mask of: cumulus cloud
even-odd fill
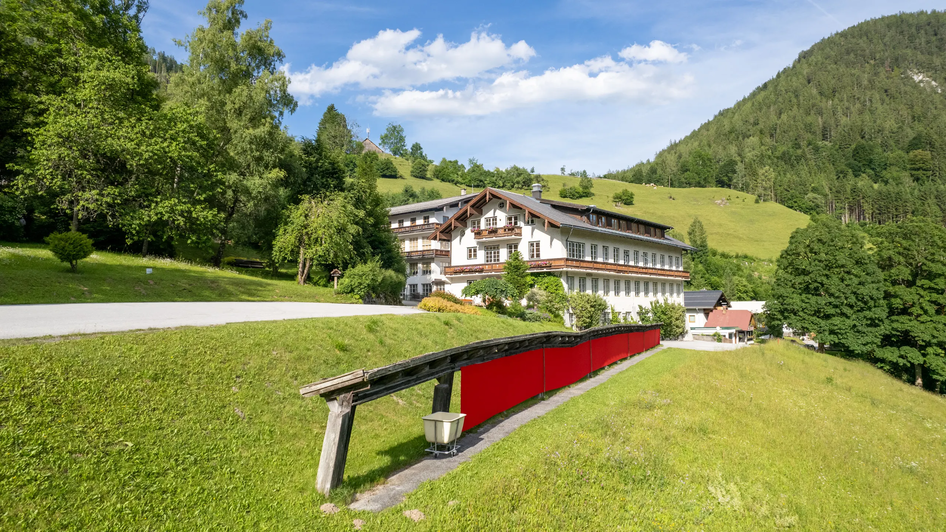
[[[471,84],[462,90],[441,89],[424,91],[420,90],[388,91],[373,100],[375,114],[386,116],[471,116],[492,114],[515,108],[555,101],[589,101],[612,100],[662,102],[690,95],[694,79],[688,74],[680,75],[647,62],[632,63],[614,60],[609,56],[602,56],[577,65],[550,70],[535,76],[523,71],[506,72],[488,84]]]
[[[619,56],[624,59],[631,61],[680,63],[687,62],[687,54],[679,51],[671,45],[665,42],[659,40],[655,40],[646,46],[635,44],[620,51]]]
[[[305,72],[292,72],[290,64],[285,67],[292,81],[290,90],[304,100],[337,91],[345,86],[356,86],[363,89],[402,89],[440,81],[464,78],[478,78],[495,69],[527,61],[535,55],[535,50],[523,40],[506,47],[499,36],[483,32],[473,32],[469,42],[458,44],[445,41],[442,35],[422,45],[412,45],[422,35],[419,30],[402,31],[389,29],[381,31],[375,37],[355,43],[343,58],[328,66],[310,66]]]

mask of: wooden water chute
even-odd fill
[[[547,332],[481,341],[437,352],[429,353],[371,370],[361,369],[306,385],[299,390],[303,397],[322,396],[329,408],[329,415],[322,447],[317,478],[317,490],[325,495],[342,483],[356,406],[437,379],[432,402],[432,412],[449,411],[455,372],[465,367],[537,350],[574,347],[600,338],[651,332],[659,343],[659,324],[647,325],[615,325],[599,327],[580,332]]]

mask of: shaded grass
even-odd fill
[[[732,352],[664,351],[521,428],[438,481],[426,483],[399,506],[378,514],[346,511],[323,519],[323,529],[346,530],[354,517],[368,521],[365,530],[769,530],[946,530],[946,400],[902,384],[866,364],[851,362],[783,344],[770,344]],[[407,509],[420,509],[427,518],[416,524],[400,514]]]
[[[90,258],[80,261],[78,273],[71,273],[67,264],[59,262],[43,245],[0,244],[0,304],[22,304],[100,302],[201,301],[280,301],[357,302],[352,297],[334,294],[331,288],[297,285],[289,275],[284,278],[269,278],[265,272],[250,270],[244,273],[160,258],[146,258],[97,250]],[[152,274],[145,274],[148,267],[154,268]]]
[[[558,175],[543,175],[550,183],[543,196],[555,200],[586,204],[594,204],[602,208],[673,226],[680,232],[685,234],[694,217],[699,217],[705,226],[711,247],[728,253],[745,254],[764,259],[775,259],[787,245],[791,232],[808,224],[808,216],[773,202],[755,203],[755,196],[727,189],[711,188],[656,188],[602,179],[594,179],[594,197],[577,200],[563,200],[557,196],[563,183],[573,186],[578,184],[578,178]],[[459,195],[462,187],[435,180],[421,180],[409,177],[399,179],[378,179],[378,189],[383,192],[398,192],[405,186],[435,188],[445,197]],[[626,188],[635,193],[635,205],[629,207],[615,206],[611,200],[613,194]],[[727,205],[717,205],[716,201],[726,198]],[[528,190],[518,192],[528,194]]]
[[[549,330],[548,326],[480,316],[422,315],[361,317],[238,324],[213,327],[108,335],[55,342],[0,342],[0,530],[81,529],[133,530],[152,529],[319,529],[323,498],[314,489],[327,409],[321,399],[302,399],[297,390],[306,383],[361,367],[372,368],[412,356],[488,338]],[[339,501],[421,456],[425,445],[419,419],[430,412],[433,382],[358,407],[344,488],[333,495]]]

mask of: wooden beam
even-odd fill
[[[364,384],[363,388],[367,388],[364,369],[359,369],[348,373],[334,377],[327,378],[300,388],[300,392],[303,397],[309,397],[328,394],[336,391],[354,387],[361,387],[360,385]]]
[[[327,400],[329,415],[322,447],[317,477],[317,490],[324,495],[329,495],[330,491],[342,483],[351,436],[355,411],[355,406],[353,402],[353,394],[350,392]]]
[[[450,408],[452,393],[452,389],[454,377],[454,371],[437,378],[438,382],[434,389],[433,403],[432,408],[432,413],[443,412],[449,412]]]

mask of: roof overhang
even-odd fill
[[[439,240],[450,237],[454,229],[467,227],[466,222],[472,216],[482,214],[482,209],[486,204],[495,199],[500,199],[524,211],[527,217],[544,220],[546,226],[561,227],[561,224],[531,209],[512,197],[492,188],[486,188],[478,194],[456,213],[448,219],[433,233],[428,238],[432,240]]]

